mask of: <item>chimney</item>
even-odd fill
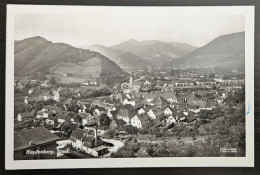
[[[97,132],[97,128],[93,129],[94,131],[95,143],[94,144],[96,148],[98,145],[98,141]]]

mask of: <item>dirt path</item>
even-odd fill
[[[108,143],[110,143],[114,145],[114,146],[108,149],[109,153],[103,156],[105,157],[109,157],[111,153],[117,152],[118,149],[124,146],[124,143],[118,140],[112,139],[101,139],[104,141]]]

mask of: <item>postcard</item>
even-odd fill
[[[75,6],[31,5],[7,5],[6,61],[6,148],[5,157],[6,169],[35,169],[82,168],[167,167],[254,167],[254,6],[202,6],[198,7],[164,6]]]

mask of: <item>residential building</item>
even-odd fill
[[[20,130],[14,132],[14,160],[23,160],[44,159],[53,159],[57,158],[56,143],[59,139],[56,135],[52,134],[49,130],[44,127],[36,127],[38,128]]]

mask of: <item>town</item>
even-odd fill
[[[240,156],[244,154],[244,147],[243,143],[244,133],[238,131],[244,122],[245,106],[244,108],[245,88],[244,72],[238,69],[220,70],[207,68],[193,69],[180,69],[147,67],[143,68],[134,68],[126,70],[129,74],[127,81],[108,86],[97,78],[90,79],[83,83],[60,83],[57,76],[49,76],[41,75],[33,76],[15,77],[14,84],[15,93],[14,106],[14,138],[15,142],[14,153],[14,160],[35,159],[93,158],[118,157],[159,157],[206,156]],[[237,149],[236,153],[222,153],[218,150],[227,146]],[[47,154],[37,154],[37,150],[45,152]],[[66,73],[63,78],[70,77]],[[234,137],[234,133],[242,134]],[[53,151],[51,155],[48,151]]]

